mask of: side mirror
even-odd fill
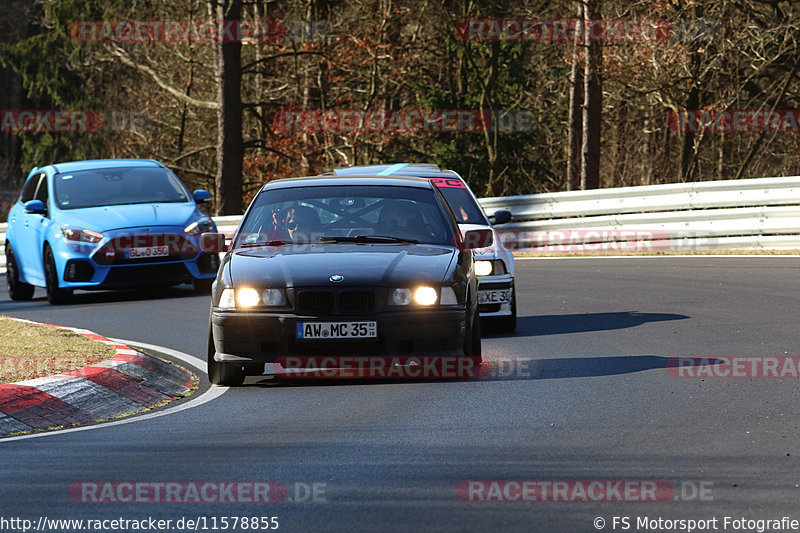
[[[210,253],[218,253],[227,251],[225,236],[223,233],[211,232],[201,234],[200,239],[200,247],[203,252]]]
[[[479,229],[477,230],[471,230],[466,232],[464,236],[464,250],[468,250],[484,248],[491,246],[494,241],[492,229]]]
[[[31,200],[24,203],[23,208],[26,213],[37,214],[46,214],[47,210],[45,204],[40,200]]]
[[[498,210],[492,215],[488,217],[492,225],[498,225],[507,223],[512,220],[512,213],[507,210]]]
[[[209,201],[211,197],[210,193],[206,190],[202,189],[198,189],[193,192],[193,198],[196,203],[201,203]]]

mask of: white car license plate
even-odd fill
[[[296,338],[301,339],[339,339],[362,338],[377,338],[377,323],[374,321],[367,322],[298,322],[296,326]]]
[[[164,257],[170,255],[169,248],[168,246],[155,246],[153,247],[144,247],[130,248],[127,252],[127,257],[131,259],[153,257]]]
[[[479,291],[479,304],[489,304],[506,303],[511,301],[512,291],[509,287],[509,289],[491,290],[485,290]]]

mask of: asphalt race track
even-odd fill
[[[797,378],[678,378],[666,368],[669,357],[799,356],[797,314],[800,304],[800,257],[673,257],[533,260],[517,262],[520,325],[515,335],[484,337],[484,355],[494,369],[486,379],[452,381],[279,383],[267,378],[254,378],[195,408],[132,423],[0,443],[0,516],[32,519],[172,519],[205,517],[210,532],[213,517],[277,516],[282,531],[596,531],[602,517],[605,531],[613,531],[613,517],[630,517],[633,532],[638,519],[716,519],[720,531],[725,517],[753,519],[800,518],[800,397]],[[0,293],[0,314],[91,329],[104,336],[149,343],[205,357],[209,298],[192,294],[188,287],[150,293],[79,293],[73,306],[48,306],[41,289],[33,302],[13,302]],[[69,492],[74,483],[226,481],[283,483],[288,492],[281,503],[86,503]],[[655,501],[607,492],[596,502],[570,491],[566,502],[552,495],[544,501],[462,501],[456,488],[470,480],[483,480],[489,496],[492,480],[555,482],[628,481],[628,485],[648,481],[673,488]]]

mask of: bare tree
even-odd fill
[[[601,72],[602,58],[602,53],[599,40],[592,37],[591,24],[599,22],[601,10],[600,5],[600,0],[584,0],[584,44],[586,48],[586,54],[584,72],[584,91],[581,189],[594,189],[599,187],[602,107],[602,76]]]
[[[583,34],[583,4],[578,1],[577,16],[571,62],[568,132],[567,177],[567,190],[578,190],[581,185],[581,159],[583,113],[582,115],[583,94],[583,87],[584,81],[582,67],[584,51]]]
[[[229,215],[242,213],[242,185],[243,153],[241,83],[242,74],[241,57],[241,42],[235,34],[233,39],[220,38],[216,50],[216,68],[215,77],[217,85],[217,159],[216,184],[217,201],[216,210],[218,215]],[[242,0],[208,0],[209,14],[221,25],[240,21],[242,13]]]

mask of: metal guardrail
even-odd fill
[[[605,250],[638,251],[729,249],[800,249],[800,176],[733,180],[618,188],[481,199],[481,204],[488,213],[507,208],[514,216],[513,222],[496,228],[511,248],[552,252]],[[622,244],[614,249],[612,243]]]
[[[617,188],[480,199],[483,208],[490,214],[499,209],[507,209],[513,213],[513,222],[497,227],[504,242],[512,248],[539,251],[648,250],[727,249],[800,249],[800,176],[700,182]],[[219,230],[230,238],[238,225],[241,215],[214,217]],[[5,270],[4,248],[0,247],[0,273]],[[6,223],[0,225],[0,243],[4,242]]]
[[[539,194],[535,195],[486,198],[480,200],[486,211],[491,212],[497,209],[509,209],[517,220],[556,219],[585,216],[734,207],[750,207],[780,205],[800,205],[800,177],[769,178],[713,181],[615,188]]]
[[[241,215],[235,215],[231,216],[222,216],[212,217],[216,225],[217,225],[218,231],[226,235],[226,239],[230,240],[239,224],[242,217]]]

